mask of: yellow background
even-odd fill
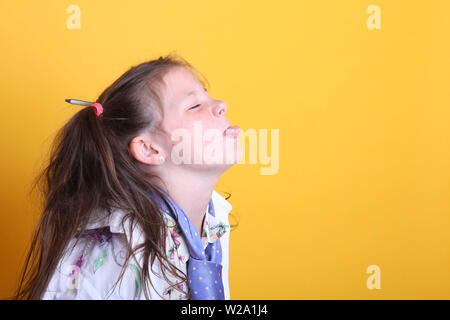
[[[1,182],[0,297],[12,294],[37,215],[37,204],[27,196],[32,179],[40,167],[55,132],[76,112],[78,107],[64,102],[65,98],[92,100],[130,66],[175,51],[196,66],[209,79],[211,96],[227,102],[229,120],[245,129],[279,129],[279,172],[275,175],[260,175],[261,164],[238,164],[221,177],[216,189],[231,191],[232,212],[240,218],[240,226],[231,234],[230,261],[231,299],[450,299],[450,128],[449,123],[450,45],[450,1],[363,0],[327,1],[86,1],[0,1],[1,65]],[[68,30],[66,8],[73,3],[81,8],[81,30]],[[381,289],[369,290],[366,285],[368,265],[378,265],[381,271]],[[381,8],[381,30],[369,30],[365,23],[370,15],[365,10],[373,4]]]

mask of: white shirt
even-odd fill
[[[128,220],[121,226],[122,219],[125,213],[121,210],[114,210],[109,217],[102,217],[102,214],[94,214],[90,219],[87,229],[93,235],[80,239],[74,247],[75,239],[71,240],[56,268],[41,299],[136,299],[141,300],[146,298],[142,289],[141,277],[142,255],[142,249],[135,253],[135,258],[131,258],[122,280],[113,288],[120,274],[126,255],[126,242],[130,243],[133,248],[143,242],[143,233],[139,227],[134,228],[130,238]],[[231,204],[213,189],[212,198],[215,212],[215,216],[210,215],[208,206],[204,221],[203,230],[201,237],[204,248],[211,242],[219,240],[222,248],[222,274],[225,299],[230,300],[230,293],[228,277],[229,261],[229,233],[230,228],[228,215],[232,208]],[[189,258],[189,249],[176,221],[165,212],[165,219],[167,228],[166,249],[169,260],[183,272],[187,273],[186,263]],[[147,287],[150,294],[150,299],[186,299],[187,283],[180,284],[183,292],[168,289],[169,285],[161,275],[161,268],[156,258],[149,274],[152,282],[157,291],[148,283]],[[101,230],[109,230],[110,232],[98,232],[94,229]],[[166,272],[170,280],[176,279]]]

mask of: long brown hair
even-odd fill
[[[41,299],[53,273],[66,247],[72,238],[77,238],[77,230],[84,230],[89,220],[90,212],[99,209],[111,213],[110,209],[116,207],[127,211],[125,219],[130,219],[130,228],[138,222],[145,236],[145,243],[133,249],[128,243],[127,257],[122,269],[119,279],[123,277],[128,261],[135,252],[143,249],[142,283],[145,297],[149,299],[146,279],[150,281],[149,268],[157,258],[160,263],[165,280],[170,284],[166,271],[181,281],[186,281],[186,275],[180,270],[171,265],[165,252],[165,241],[167,233],[163,217],[155,203],[148,193],[149,189],[157,196],[164,197],[149,181],[157,177],[145,170],[129,151],[129,144],[132,139],[143,131],[151,132],[160,130],[158,126],[163,116],[161,93],[162,78],[172,67],[179,66],[185,67],[192,71],[202,83],[201,74],[184,59],[174,53],[145,62],[132,67],[106,88],[96,101],[103,104],[104,112],[98,118],[93,107],[85,107],[77,112],[58,132],[51,148],[48,164],[36,178],[32,186],[32,191],[38,187],[43,201],[42,214],[34,232],[14,299]],[[186,297],[191,298],[189,287]]]

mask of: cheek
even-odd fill
[[[167,130],[167,132],[171,133],[171,134],[184,129],[188,131],[191,131],[193,127],[193,124],[191,120],[187,118],[184,118],[172,116],[173,117],[168,117],[164,123],[164,125]]]
[[[164,129],[167,133],[168,134],[167,139],[167,143],[166,147],[168,148],[167,152],[171,152],[171,150],[174,146],[183,141],[185,136],[190,134],[190,129],[185,126],[187,125],[180,120],[171,119],[166,121],[163,125]]]
[[[172,119],[166,122],[166,126],[171,135],[171,144],[172,148],[176,147],[176,150],[179,150],[181,144],[185,148],[190,148],[191,161],[193,161],[195,153],[199,154],[203,154],[209,145],[210,149],[214,145],[223,149],[224,143],[224,139],[223,132],[218,128],[216,123],[207,112],[198,113],[186,116],[182,119]],[[179,154],[182,155],[184,151]],[[211,138],[212,135],[215,138]]]
[[[192,141],[202,142],[203,138],[208,131],[218,131],[217,125],[207,112],[199,112],[191,117],[187,117],[181,121],[175,124],[178,128],[185,128],[190,135]]]

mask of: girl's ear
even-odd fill
[[[165,162],[165,157],[163,153],[162,148],[157,144],[151,141],[150,137],[142,136],[143,135],[133,138],[129,145],[130,151],[134,158],[140,162],[145,164],[154,165],[159,165]]]

